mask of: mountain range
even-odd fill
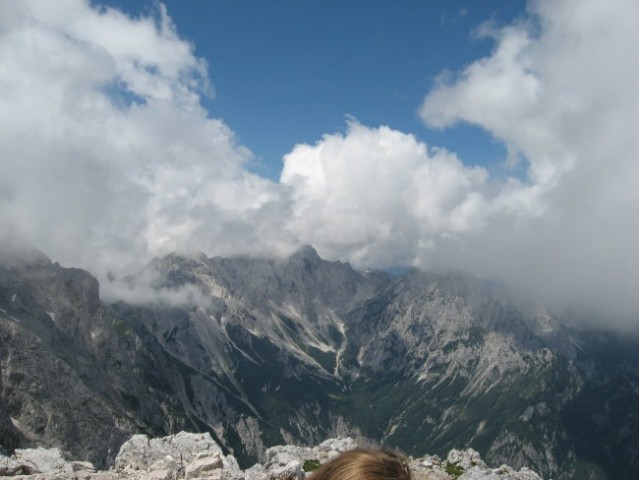
[[[170,254],[152,261],[143,269],[121,280],[118,298],[101,299],[99,282],[85,270],[63,267],[34,249],[4,250],[0,255],[0,444],[8,452],[21,445],[56,446],[71,457],[89,460],[102,467],[112,464],[121,444],[135,433],[160,436],[183,431],[207,432],[245,467],[262,458],[268,446],[283,444],[315,444],[328,437],[348,434],[366,442],[400,449],[410,455],[444,454],[453,448],[475,448],[488,463],[532,468],[548,479],[631,479],[639,476],[639,336],[580,326],[579,319],[554,314],[538,303],[518,297],[499,284],[458,272],[428,272],[412,269],[396,274],[374,271],[359,272],[346,263],[323,261],[312,247],[304,247],[286,259]]]

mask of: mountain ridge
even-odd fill
[[[147,303],[101,302],[98,282],[85,271],[63,268],[42,256],[32,255],[33,261],[0,261],[0,333],[3,386],[0,405],[29,435],[101,464],[107,465],[126,436],[139,432],[162,435],[182,430],[207,431],[245,464],[261,456],[267,446],[295,441],[312,443],[337,434],[353,433],[404,449],[409,453],[473,446],[492,463],[510,463],[515,467],[532,466],[544,476],[567,478],[589,465],[617,475],[639,470],[636,440],[639,427],[630,404],[639,398],[639,360],[624,353],[603,360],[614,339],[605,335],[571,330],[539,305],[518,301],[502,288],[461,273],[433,273],[411,270],[396,276],[355,271],[349,264],[323,261],[310,246],[284,260],[171,255],[152,261],[146,268],[124,280],[132,292],[146,282],[155,293]],[[52,388],[54,403],[27,385],[47,384],[46,375],[56,364],[70,380]],[[88,429],[72,428],[73,423],[101,425],[105,446],[90,442],[80,446],[75,439],[88,435]],[[621,423],[609,414],[604,420],[577,422],[601,408],[620,417],[626,425],[618,435],[613,427]],[[91,408],[80,410],[85,423],[73,420],[73,394],[77,389]],[[605,400],[592,385],[614,385],[612,394]],[[55,429],[46,419],[58,416],[63,427]],[[41,351],[38,363],[24,352]],[[596,431],[607,443],[591,438]]]

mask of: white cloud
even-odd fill
[[[60,0],[52,2],[41,1],[28,2],[34,17],[45,22],[48,28],[67,35],[75,42],[79,42],[96,54],[102,53],[113,59],[116,74],[119,81],[123,82],[130,93],[146,98],[171,101],[182,106],[190,105],[196,108],[199,104],[199,98],[195,90],[206,91],[210,89],[206,71],[206,63],[192,54],[192,46],[179,38],[163,4],[158,4],[158,19],[145,18],[133,20],[117,10],[104,8],[99,12],[86,3],[75,0]]]
[[[204,251],[210,255],[282,253],[304,243],[314,244],[325,258],[348,260],[361,267],[411,266],[460,268],[505,278],[526,288],[571,301],[586,298],[626,312],[639,312],[639,250],[634,245],[639,237],[639,138],[635,127],[639,109],[639,67],[634,49],[639,43],[639,5],[636,1],[559,0],[530,2],[528,17],[505,27],[484,24],[477,32],[495,39],[495,51],[456,74],[444,78],[426,97],[419,111],[428,126],[448,129],[464,121],[485,129],[526,165],[526,178],[491,179],[484,168],[466,166],[454,153],[423,144],[412,136],[387,127],[368,127],[351,119],[344,134],[327,134],[313,145],[298,145],[287,155],[279,184],[248,173],[245,166],[252,152],[236,142],[232,130],[201,107],[201,95],[213,95],[205,62],[195,56],[193,46],[179,37],[162,5],[154,17],[130,18],[117,11],[92,6],[87,0],[3,0],[0,4],[0,229],[26,238],[62,264],[83,266],[98,274],[131,272],[139,262],[173,251]]]
[[[443,150],[429,150],[412,136],[387,127],[369,128],[351,120],[346,134],[326,135],[314,145],[298,145],[286,157],[280,183],[291,190],[293,202],[293,216],[288,227],[300,242],[314,244],[323,255],[348,259],[359,266],[389,266],[416,264],[424,248],[429,249],[437,239],[475,229],[482,224],[484,198],[479,191],[488,176],[483,169],[466,167],[452,154]]]
[[[420,112],[427,125],[443,128],[465,121],[477,125],[506,144],[510,150],[521,154],[527,163],[528,173],[526,182],[511,180],[493,202],[495,208],[506,213],[511,205],[517,216],[510,221],[495,219],[481,235],[465,239],[474,246],[472,256],[457,257],[463,263],[474,264],[476,269],[506,277],[559,300],[613,306],[620,313],[639,312],[639,304],[635,292],[639,279],[639,251],[633,244],[639,236],[639,136],[634,133],[639,107],[636,86],[639,82],[639,64],[635,59],[639,36],[636,24],[639,14],[638,2],[619,0],[612,2],[562,0],[530,2],[528,20],[501,29],[483,28],[495,36],[496,46],[492,54],[471,64],[452,80],[442,82],[426,96]]]
[[[167,286],[162,274],[152,266],[146,266],[134,275],[107,283],[108,289],[102,292],[101,297],[106,301],[122,301],[132,305],[156,304],[161,303],[172,307],[185,306],[205,309],[212,307],[212,299],[204,293],[200,287],[194,284],[188,284],[177,286]]]
[[[92,8],[87,1],[65,0],[60,2],[7,0],[0,3],[0,228],[20,234],[63,263],[83,266],[97,273],[126,271],[141,260],[173,251],[205,250],[223,254],[249,248],[261,251],[278,247],[278,220],[260,222],[276,204],[280,212],[278,185],[248,173],[243,166],[252,153],[236,143],[232,132],[222,121],[210,118],[200,104],[200,95],[211,92],[204,62],[195,57],[192,46],[180,39],[162,7],[157,18],[130,18],[117,11]]]

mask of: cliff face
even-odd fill
[[[2,400],[10,416],[14,418],[26,444],[57,446],[69,455],[93,461],[100,465],[111,462],[123,441],[136,431],[163,434],[173,428],[194,427],[185,414],[168,380],[158,376],[156,366],[169,362],[165,355],[156,356],[158,349],[150,337],[145,340],[100,302],[97,281],[86,272],[75,269],[65,269],[41,256],[32,255],[0,266],[0,354],[3,382]]]
[[[309,246],[284,260],[171,256],[153,261],[146,270],[126,279],[131,301],[106,304],[100,300],[98,283],[85,271],[63,268],[37,253],[6,258],[0,263],[0,357],[3,385],[0,401],[31,444],[55,445],[74,458],[89,459],[100,465],[112,464],[119,445],[135,431],[158,436],[182,430],[207,431],[245,466],[264,456],[267,446],[293,442],[317,443],[328,436],[351,434],[400,448],[416,456],[428,451],[443,455],[452,448],[472,446],[490,463],[533,467],[544,476],[575,478],[583,470],[598,472],[593,478],[626,478],[639,471],[639,421],[632,416],[639,397],[639,359],[634,338],[569,329],[540,306],[516,300],[503,289],[464,274],[431,274],[414,270],[395,277],[379,272],[356,272],[347,264],[323,261]]]
[[[18,447],[20,442],[19,436],[12,423],[7,409],[2,396],[3,387],[2,386],[2,371],[0,365],[0,454],[4,453],[5,454],[13,453],[16,447]]]

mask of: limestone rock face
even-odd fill
[[[41,255],[31,252],[7,258],[7,251],[0,251],[0,423],[0,443],[8,453],[18,446],[54,446],[80,460],[94,462],[99,468],[112,465],[119,448],[132,434],[141,430],[157,436],[186,429],[196,430],[187,411],[190,407],[183,372],[191,373],[189,367],[169,356],[147,331],[118,316],[100,300],[98,282],[86,271],[64,268]],[[233,417],[232,407],[227,408],[217,380],[192,373],[193,380],[208,398],[207,411],[213,411],[215,416],[204,421],[212,431],[223,414]],[[221,403],[215,406],[216,395]]]
[[[469,449],[461,451],[456,449],[454,449],[449,452],[447,459],[447,463],[458,466],[464,469],[464,470],[468,470],[475,466],[485,467],[485,464],[482,460],[478,452],[473,449]]]
[[[197,434],[181,432],[175,435],[159,438],[150,439],[145,435],[135,435],[121,446],[115,462],[115,470],[119,472],[143,470],[155,470],[183,465],[192,476],[199,472],[224,468],[231,470],[240,470],[237,462],[232,455],[225,456],[221,448],[208,433]]]
[[[19,445],[19,435],[12,423],[10,416],[2,396],[2,367],[0,363],[0,454],[12,453]]]
[[[123,444],[117,456],[114,469],[107,471],[95,471],[93,465],[87,462],[70,462],[64,459],[57,449],[43,449],[17,450],[13,457],[0,457],[0,476],[18,476],[25,480],[179,480],[183,479],[204,480],[298,480],[312,479],[312,472],[305,472],[303,466],[311,459],[315,465],[324,463],[340,453],[359,446],[352,438],[344,437],[329,439],[314,447],[304,447],[289,445],[272,447],[268,451],[266,464],[256,464],[242,472],[232,455],[224,455],[222,449],[209,435],[180,432],[176,435],[151,439],[143,435],[135,435]],[[452,450],[445,462],[435,455],[408,459],[414,480],[542,480],[536,473],[525,468],[516,471],[507,466],[492,469],[487,466],[475,450]]]
[[[488,467],[481,457],[478,452],[473,449],[460,450],[454,449],[449,452],[444,469],[461,473],[457,476],[459,480],[542,480],[538,474],[523,466],[518,472],[510,467],[505,465],[492,469]]]
[[[575,329],[534,302],[522,301],[494,283],[460,273],[436,273],[412,270],[393,275],[381,272],[358,272],[345,263],[324,261],[309,246],[284,259],[243,257],[227,258],[172,254],[153,261],[142,271],[120,280],[128,298],[99,297],[107,289],[86,271],[63,267],[34,251],[13,256],[0,246],[0,442],[7,454],[17,447],[58,447],[64,455],[105,468],[112,466],[122,443],[140,431],[157,438],[184,430],[206,432],[245,468],[259,461],[297,472],[285,450],[276,458],[266,448],[280,444],[318,445],[325,438],[341,435],[372,439],[417,456],[428,450],[442,456],[461,445],[475,448],[490,465],[508,464],[517,469],[530,466],[545,477],[568,478],[583,470],[596,472],[596,478],[636,478],[639,474],[639,424],[633,407],[639,403],[639,340],[631,335],[618,336]],[[155,476],[169,475],[178,459],[168,454],[153,461]],[[189,473],[215,467],[217,459],[202,459]],[[470,460],[466,473],[483,466]],[[326,457],[341,448],[329,447]]]
[[[39,448],[35,449],[16,449],[13,456],[8,458],[4,457],[0,457],[0,475],[4,476],[23,475],[50,474],[66,477],[73,475],[74,469],[71,463],[64,459],[61,453],[58,449],[52,449]]]
[[[294,461],[298,461],[302,462],[310,460],[314,460],[320,463],[324,463],[340,453],[357,448],[358,445],[355,440],[349,437],[339,437],[325,440],[317,446],[313,447],[305,447],[289,445],[279,446],[272,447],[266,450],[266,460],[265,465],[268,467],[283,467]]]

